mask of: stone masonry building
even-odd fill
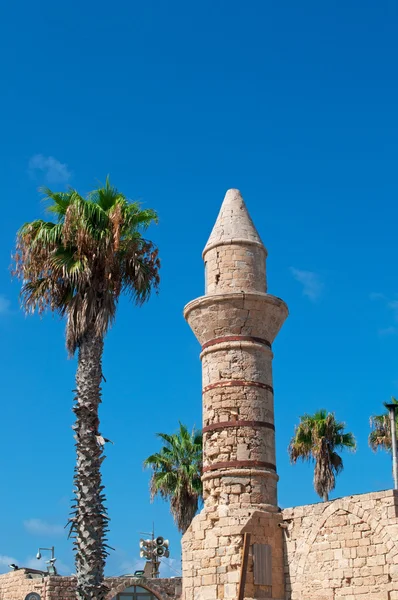
[[[398,491],[390,490],[341,498],[333,501],[281,510],[277,501],[277,474],[275,452],[274,395],[272,376],[272,344],[288,314],[286,303],[267,293],[266,272],[267,253],[238,190],[229,190],[203,253],[205,265],[205,295],[185,306],[184,315],[201,345],[203,393],[203,472],[204,508],[194,519],[182,540],[183,578],[179,579],[151,580],[126,577],[107,579],[109,589],[108,600],[137,597],[127,590],[142,589],[159,600],[247,600],[268,598],[278,600],[398,600]],[[22,569],[0,576],[0,600],[28,600],[31,593],[38,593],[41,600],[75,600],[75,578],[39,575]]]
[[[284,301],[267,294],[266,273],[266,250],[255,228],[238,190],[228,190],[213,230],[203,252],[206,276],[205,295],[185,306],[185,316],[202,347],[204,466],[203,470],[204,508],[195,518],[183,539],[183,600],[217,600],[238,599],[245,533],[251,534],[243,599],[270,598],[276,600],[331,600],[340,599],[398,600],[398,493],[392,490],[343,498],[331,502],[280,510],[277,503],[277,478],[275,460],[274,400],[272,377],[272,344],[288,313]]]

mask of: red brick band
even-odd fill
[[[252,468],[261,467],[266,468],[272,470],[276,472],[276,465],[267,462],[254,460],[235,460],[237,461],[232,461],[215,463],[209,466],[203,468],[203,473],[211,471],[223,469],[228,468]]]
[[[256,387],[267,390],[273,393],[273,388],[271,385],[260,382],[255,381],[235,380],[224,380],[208,385],[203,388],[202,393],[206,393],[206,392],[215,388],[232,387]]]
[[[241,427],[262,427],[270,429],[275,431],[275,426],[271,423],[263,421],[255,421],[237,420],[235,421],[218,422],[206,426],[201,429],[203,433],[222,429],[226,428]]]
[[[271,344],[266,340],[262,338],[250,336],[238,335],[232,336],[227,336],[215,338],[207,342],[202,345],[202,350],[214,345],[225,342],[234,341],[248,341],[267,346],[267,347],[271,348]]]

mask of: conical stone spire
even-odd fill
[[[204,255],[213,247],[217,245],[229,244],[233,242],[243,242],[264,247],[260,237],[248,212],[247,208],[239,190],[235,189],[229,189],[226,194],[217,219],[203,253]]]
[[[215,224],[203,252],[203,258],[205,262],[206,284],[206,294],[210,295],[228,292],[266,292],[266,267],[265,263],[267,252],[253,223],[239,190],[235,189],[229,189],[226,194]]]

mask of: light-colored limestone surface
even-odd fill
[[[398,492],[391,490],[345,497],[326,503],[321,503],[282,510],[282,516],[289,529],[284,531],[285,551],[286,600],[398,600]]]
[[[251,544],[268,544],[272,552],[272,585],[260,585],[254,581],[252,550],[250,553],[245,598],[270,598],[281,600],[284,596],[283,557],[283,535],[280,527],[281,517],[277,505],[277,478],[275,462],[275,443],[271,345],[288,314],[284,301],[266,293],[265,261],[267,253],[248,213],[244,202],[238,190],[228,190],[217,220],[203,254],[206,270],[206,295],[191,302],[185,307],[184,315],[202,347],[203,423],[204,444],[203,459],[204,509],[194,520],[183,539],[183,600],[205,600],[236,599],[242,558],[243,533],[251,533]]]
[[[34,592],[38,594],[42,600],[76,600],[76,579],[72,577],[52,576],[42,576],[32,575],[28,570],[22,569],[1,575],[0,576],[0,600],[24,600],[27,595]],[[179,600],[181,593],[181,578],[159,579],[142,579],[134,577],[125,576],[123,577],[106,578],[105,582],[109,589],[107,599],[111,600],[129,586],[136,585],[144,587],[150,591],[160,600]]]
[[[267,253],[250,217],[240,191],[233,189],[227,192],[215,225],[203,252],[203,258],[205,262],[206,294],[218,294],[224,292],[246,292],[253,291],[266,292],[266,280],[265,261]]]
[[[229,189],[226,194],[216,221],[204,250],[203,255],[214,245],[220,245],[224,243],[235,243],[237,239],[244,241],[246,246],[248,243],[257,244],[263,246],[261,239],[247,210],[246,206],[239,190],[235,189]]]
[[[1,575],[0,576],[0,600],[24,600],[28,593],[32,593],[34,592],[38,594],[44,599],[45,595],[46,582],[44,577],[28,578],[24,570],[17,570]],[[66,597],[65,600],[69,600]]]

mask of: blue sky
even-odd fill
[[[173,566],[178,569],[179,539],[165,503],[149,504],[148,474],[142,471],[142,460],[157,448],[156,431],[174,431],[179,419],[190,426],[201,424],[201,377],[198,344],[182,316],[183,305],[203,293],[204,277],[201,254],[227,188],[239,187],[268,251],[268,291],[286,300],[291,312],[274,346],[274,376],[280,506],[315,502],[311,466],[290,466],[286,449],[300,414],[324,407],[337,415],[357,437],[358,453],[344,456],[345,468],[333,497],[392,487],[390,457],[372,454],[367,445],[369,415],[380,410],[381,403],[398,392],[397,173],[398,148],[397,3],[352,0],[344,3],[269,1],[136,2],[117,0],[113,2],[9,2],[1,7],[2,98],[1,168],[3,184],[3,211],[0,244],[0,356],[2,368],[0,570],[12,560],[36,566],[37,545],[55,545],[61,569],[66,575],[73,570],[73,555],[63,529],[69,510],[74,462],[72,396],[76,363],[66,358],[63,323],[51,316],[26,318],[18,309],[18,284],[10,282],[9,265],[17,227],[44,214],[37,188],[44,184],[59,190],[70,184],[85,193],[110,174],[113,182],[128,196],[158,210],[161,223],[149,233],[160,248],[162,263],[161,293],[140,310],[122,300],[116,324],[106,339],[104,400],[101,409],[102,433],[116,444],[108,447],[104,470],[111,521],[110,544],[116,548],[107,562],[108,575],[127,573],[137,565],[139,532],[156,526],[156,533],[170,538]]]

